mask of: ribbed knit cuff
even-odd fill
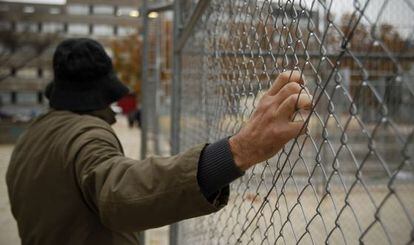
[[[240,177],[245,173],[238,168],[235,164],[232,153],[230,149],[228,138],[225,138],[212,144],[207,145],[203,150],[200,156],[197,177],[200,188],[204,196],[209,200],[210,200],[224,187],[228,186],[231,182]]]

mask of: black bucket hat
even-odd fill
[[[106,53],[101,44],[94,40],[86,38],[78,38],[74,39],[68,39],[60,43],[56,49],[53,58],[53,62],[54,80],[47,85],[45,93],[51,107],[58,110],[81,111],[90,111],[103,109],[112,103],[117,101],[124,96],[128,94],[129,90],[117,77],[113,68],[111,59]]]

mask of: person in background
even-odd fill
[[[215,212],[224,207],[228,200],[230,183],[244,174],[247,169],[273,156],[290,140],[307,130],[304,122],[295,122],[291,119],[297,110],[309,110],[312,106],[311,99],[303,88],[305,83],[300,73],[294,70],[281,73],[273,84],[260,100],[254,113],[238,133],[212,143],[202,143],[171,157],[152,157],[142,160],[136,160],[124,156],[122,146],[110,125],[115,122],[114,113],[109,106],[128,93],[128,89],[120,82],[114,72],[111,60],[99,43],[90,39],[66,39],[56,49],[53,59],[54,79],[46,88],[46,94],[49,100],[50,110],[33,121],[14,148],[6,178],[12,212],[17,222],[22,244],[102,244],[138,244],[138,231],[161,226],[182,220]]]
[[[136,122],[138,128],[141,128],[141,112],[140,107],[136,107],[138,108],[128,114],[128,124],[130,128],[134,128],[133,127]]]

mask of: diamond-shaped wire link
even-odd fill
[[[255,109],[260,98],[281,72],[294,69],[301,72],[314,99],[314,105],[311,115],[305,119],[299,112],[296,119],[309,120],[309,132],[289,143],[274,157],[254,167],[232,185],[228,206],[215,214],[181,222],[179,228],[179,244],[401,244],[414,244],[414,58],[414,3],[409,0],[355,0],[351,1],[331,0],[212,0],[196,26],[181,54],[181,120],[181,124],[180,149],[185,149],[198,143],[214,141],[237,133]],[[197,1],[190,1],[182,10],[183,23],[190,18]]]

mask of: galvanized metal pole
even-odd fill
[[[180,116],[181,86],[181,49],[177,50],[175,48],[177,44],[181,28],[180,17],[180,0],[175,0],[173,8],[174,13],[173,22],[173,60],[172,64],[173,68],[172,75],[172,95],[171,118],[171,154],[173,155],[179,153],[180,149],[179,145],[180,143],[179,137],[180,133]],[[178,245],[178,223],[170,225],[170,245]]]
[[[147,154],[148,120],[148,102],[147,104],[148,98],[148,57],[149,49],[148,40],[148,27],[147,4],[147,0],[144,0],[142,6],[142,15],[143,15],[142,19],[143,23],[142,35],[143,41],[142,62],[141,95],[142,96],[141,101],[141,115],[142,113],[141,122],[141,159],[145,159]]]
[[[148,93],[147,95],[148,89],[148,27],[147,4],[147,0],[144,0],[142,5],[143,17],[143,26],[142,33],[143,43],[142,62],[141,97],[142,95],[141,102],[141,116],[142,114],[141,121],[141,159],[146,159],[147,147],[148,123]],[[141,231],[139,234],[139,245],[145,245],[145,231]]]
[[[180,21],[180,0],[175,0],[174,3],[173,33],[173,47],[174,45],[172,68],[173,68],[172,85],[172,100],[171,113],[172,117],[171,122],[171,139],[172,145],[171,150],[171,154],[178,154],[180,149],[179,148],[180,121],[180,111],[181,89],[181,49],[174,49],[177,44],[180,35],[180,31],[182,28]]]
[[[184,28],[181,22],[180,0],[175,0],[173,8],[174,12],[173,39],[173,74],[172,99],[171,116],[172,114],[171,123],[171,140],[172,144],[171,149],[171,154],[178,154],[180,150],[180,135],[181,93],[181,60],[182,50],[195,27],[198,21],[204,13],[205,9],[209,6],[210,0],[202,0],[198,2],[189,20],[186,24]],[[177,223],[170,225],[170,245],[178,245],[178,231],[179,227]]]
[[[153,87],[152,102],[154,104],[153,127],[153,137],[154,151],[156,155],[160,155],[160,143],[159,136],[160,138],[159,123],[159,114],[160,110],[159,95],[160,84],[161,76],[160,77],[161,69],[161,42],[162,28],[161,15],[159,15],[156,21],[157,28],[155,38],[156,36],[155,47],[155,53],[154,76],[154,80],[152,86]]]

